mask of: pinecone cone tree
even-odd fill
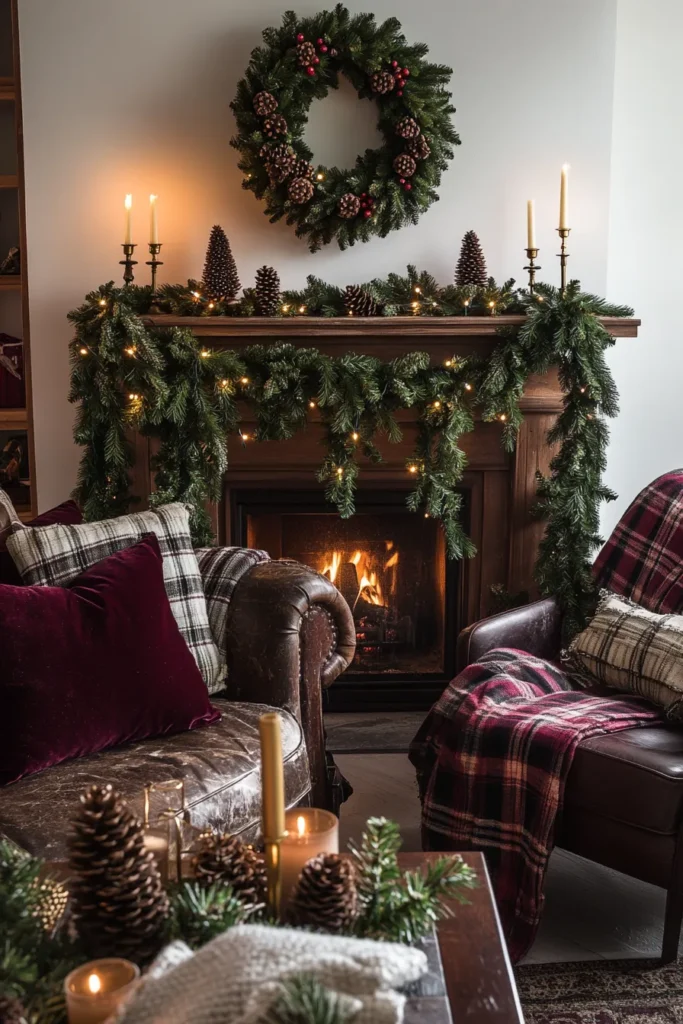
[[[302,204],[307,202],[312,198],[314,190],[313,183],[307,178],[301,178],[295,177],[290,182],[288,188],[288,196],[291,201],[296,204]]]
[[[486,265],[482,247],[477,235],[474,231],[470,230],[464,236],[455,275],[455,282],[457,286],[473,285],[478,286],[486,286],[488,279]]]
[[[261,91],[254,96],[253,101],[253,105],[257,116],[264,117],[274,112],[278,106],[278,101],[273,95],[266,91]]]
[[[361,207],[361,201],[359,197],[352,193],[346,193],[340,198],[338,209],[339,215],[344,219],[352,219],[356,217],[360,211]]]
[[[417,166],[415,159],[407,153],[401,153],[393,160],[393,170],[403,178],[409,178],[415,173]]]
[[[229,241],[223,229],[218,225],[214,225],[211,231],[207,248],[202,281],[204,291],[212,300],[217,301],[224,299],[235,299],[240,290],[241,286],[235,261],[231,251]]]
[[[406,151],[417,160],[423,160],[429,158],[431,151],[430,147],[424,136],[420,136],[406,140]]]
[[[358,900],[352,863],[336,854],[320,854],[307,862],[303,869],[288,908],[289,921],[296,926],[302,926],[332,933],[340,933],[350,929],[358,913]]]
[[[207,833],[200,837],[196,863],[196,877],[202,884],[211,885],[215,883],[229,884],[240,898],[250,903],[260,903],[266,900],[266,873],[264,860],[254,851],[253,847],[244,845],[239,837],[220,833]]]
[[[104,787],[93,785],[82,794],[79,812],[73,822],[68,841],[73,916],[78,934],[88,954],[93,957],[121,956],[142,964],[152,959],[164,941],[165,926],[169,911],[169,903],[152,853],[144,848],[143,826],[111,784]]]
[[[26,1024],[28,1016],[23,1005],[20,1000],[9,995],[0,994],[0,1024]]]
[[[374,298],[360,286],[355,285],[345,287],[344,296],[344,305],[348,312],[358,316],[375,316],[380,314],[381,308]]]
[[[257,315],[270,317],[275,316],[278,310],[280,294],[280,279],[275,269],[264,265],[256,271],[255,289],[256,309]]]
[[[411,138],[415,138],[420,135],[420,128],[416,120],[411,117],[407,116],[397,122],[395,129],[395,133],[399,136],[405,139]]]
[[[316,49],[314,44],[309,41],[303,41],[296,46],[297,59],[300,65],[305,67],[313,64],[316,57]]]
[[[392,91],[395,85],[395,80],[393,75],[386,71],[372,73],[370,81],[372,91],[380,95],[384,95]]]

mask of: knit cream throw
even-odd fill
[[[303,931],[257,925],[242,925],[230,929],[194,954],[183,943],[174,943],[164,951],[153,965],[136,997],[117,1019],[126,1024],[245,1024],[255,1024],[268,1010],[280,993],[283,980],[302,974],[312,975],[326,987],[339,995],[353,1015],[353,1024],[398,1024],[402,1021],[405,998],[393,989],[417,980],[427,969],[426,955],[420,950],[392,943],[308,933]]]

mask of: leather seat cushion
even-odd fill
[[[663,723],[594,737],[578,745],[566,785],[565,806],[580,808],[610,819],[662,834],[671,834],[677,831],[683,815],[683,728],[679,725]]]
[[[258,719],[266,711],[280,710],[287,808],[297,805],[308,793],[311,785],[306,747],[300,725],[290,713],[261,704],[239,703],[213,698],[212,703],[222,711],[221,721],[207,727],[156,739],[150,739],[63,763],[0,789],[0,833],[29,851],[52,861],[65,860],[67,831],[83,790],[93,783],[111,784],[125,797],[134,811],[142,817],[145,784],[182,778],[185,782],[186,802],[193,826],[218,828],[254,840],[260,831],[261,801],[260,754]],[[177,793],[173,793],[165,803],[177,807]],[[152,821],[161,807],[152,805]]]

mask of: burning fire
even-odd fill
[[[384,563],[383,568],[373,564],[372,556],[367,552],[357,549],[350,555],[342,550],[336,550],[327,555],[321,572],[341,589],[340,570],[343,564],[352,564],[355,568],[355,575],[358,582],[358,590],[352,605],[353,609],[360,599],[377,606],[383,606],[385,601],[380,580],[380,571],[383,579],[386,571],[391,570],[391,592],[395,592],[395,572],[399,559],[399,551],[394,551]],[[393,544],[389,543],[387,547],[389,551]],[[351,595],[344,594],[348,600]]]

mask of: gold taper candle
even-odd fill
[[[280,718],[277,713],[271,712],[260,716],[259,723],[261,754],[262,798],[262,811],[264,839],[272,841],[280,841],[285,831],[284,778]]]

